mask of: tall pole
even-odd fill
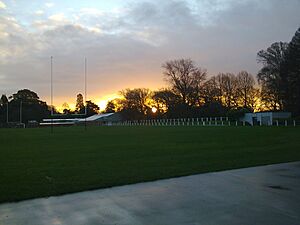
[[[7,108],[6,121],[8,125],[9,119],[9,113],[8,109],[9,111],[8,103],[7,101]]]
[[[87,116],[87,59],[85,56],[85,63],[84,70],[84,74],[85,90],[85,131],[87,128],[87,120],[86,122]]]
[[[50,57],[51,70],[50,74],[51,78],[51,133],[53,133],[53,56]]]
[[[20,124],[22,124],[22,99],[20,102]]]

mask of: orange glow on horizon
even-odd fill
[[[99,111],[104,111],[106,107],[107,102],[113,100],[117,98],[121,98],[121,96],[115,93],[111,94],[105,95],[103,97],[99,98],[92,96],[94,97],[88,98],[97,105],[98,105],[100,109]],[[76,99],[69,99],[63,100],[63,99],[59,101],[54,105],[55,107],[58,112],[62,113],[65,108],[63,106],[64,103],[67,103],[69,107],[68,109],[72,110],[73,112],[76,108]]]
[[[64,103],[60,104],[62,105],[56,106],[55,107],[58,112],[63,113],[63,110],[66,108],[64,107],[63,106]],[[72,103],[64,102],[68,104],[69,108],[67,108],[73,111],[76,109],[76,104]]]
[[[117,94],[108,94],[110,95],[106,95],[95,101],[96,104],[100,107],[100,111],[106,110],[105,109],[108,102],[117,98],[121,98],[121,96]]]

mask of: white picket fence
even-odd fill
[[[110,123],[106,125],[127,126],[246,126],[247,124],[243,121],[230,121],[228,117],[207,117],[203,118],[190,118],[168,119],[155,119],[141,120],[137,120],[118,122]],[[271,125],[276,126],[295,126],[300,125],[300,123],[296,123],[296,120],[290,121],[285,120],[284,123],[277,121],[276,121]],[[263,124],[259,124],[256,126],[263,126]]]

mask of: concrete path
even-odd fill
[[[295,225],[300,224],[300,162],[289,163],[220,172],[203,174],[125,186],[78,193],[57,197],[38,199],[0,205],[0,224],[41,225],[61,224],[76,225],[90,225],[94,224],[113,225],[174,225],[178,224],[187,225],[196,225],[200,224],[209,225],[249,225]]]

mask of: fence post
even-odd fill
[[[285,120],[285,126],[288,126],[287,120]]]
[[[293,125],[295,128],[296,124],[296,121],[294,119],[293,121]]]

